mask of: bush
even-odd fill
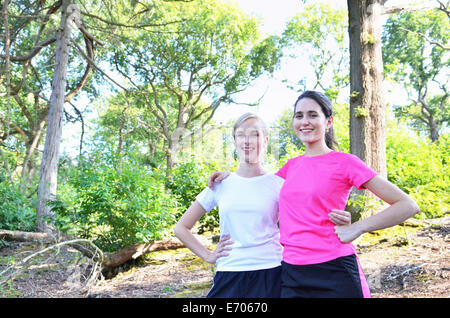
[[[182,215],[196,199],[196,197],[207,185],[207,180],[211,173],[217,170],[221,170],[216,163],[206,163],[202,160],[193,158],[189,161],[178,164],[172,169],[172,178],[168,182],[168,188],[171,190],[172,194],[177,200],[180,206],[180,212],[177,216],[178,220]],[[217,207],[215,209],[205,214],[199,221],[200,225],[199,230],[200,234],[208,230],[212,230],[220,225]]]
[[[416,217],[419,218],[434,218],[441,217],[450,210],[450,198],[448,195],[448,184],[450,184],[450,172],[448,168],[449,148],[449,143],[450,139],[448,134],[441,136],[438,142],[432,143],[427,139],[416,136],[415,138],[407,134],[403,129],[389,131],[387,137],[387,163],[388,179],[399,187],[413,198],[419,206],[421,211]]]
[[[53,209],[57,214],[58,227],[79,236],[90,239],[101,248],[106,251],[114,251],[129,245],[156,240],[168,235],[171,227],[176,221],[175,216],[178,211],[178,204],[165,191],[163,175],[143,167],[124,164],[121,172],[106,166],[101,166],[96,168],[89,166],[74,171],[65,187],[66,191],[60,196],[58,201],[52,203]],[[71,189],[74,194],[67,194]]]
[[[24,231],[34,231],[36,218],[35,215],[34,201],[28,198],[19,190],[17,186],[9,182],[0,174],[0,229]]]

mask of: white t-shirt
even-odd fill
[[[234,242],[228,256],[221,257],[216,261],[217,271],[244,271],[266,269],[280,266],[282,257],[282,247],[279,241],[279,229],[277,224],[279,215],[278,210],[279,195],[284,179],[273,174],[268,174],[250,178],[242,177],[232,172],[231,175],[219,183],[214,183],[214,191],[207,187],[195,198],[207,212],[218,206],[219,210],[221,236],[229,234]]]

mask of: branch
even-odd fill
[[[216,100],[208,107],[207,107],[200,112],[200,113],[193,117],[192,118],[190,121],[194,121],[200,118],[201,116],[210,111],[212,111],[212,114],[211,114],[209,119],[208,120],[213,116],[211,116],[216,110],[222,102],[227,100],[229,99],[228,95],[224,95],[226,96],[222,96]]]
[[[14,128],[16,132],[18,132],[22,137],[27,144],[28,141],[28,137],[26,133],[18,126],[14,123],[13,122],[9,122],[4,118],[1,115],[0,117],[0,121],[2,121],[6,126]]]
[[[102,18],[86,12],[82,11],[81,10],[81,14],[82,14],[89,17],[97,19],[105,23],[110,25],[128,28],[132,28],[137,29],[151,27],[160,27],[165,26],[176,23],[180,23],[186,21],[186,19],[179,20],[173,21],[157,24],[140,24],[128,25],[120,23],[109,21]]]
[[[90,64],[88,61],[86,69],[83,76],[75,89],[71,92],[65,96],[65,102],[69,102],[84,86],[86,83],[88,79],[89,74],[92,68],[91,62]],[[92,40],[91,40],[85,36],[85,41],[87,53],[87,57],[92,60],[94,55],[93,51]]]
[[[21,241],[19,242],[34,241],[46,242],[53,241],[54,237],[48,233],[34,232],[13,231],[7,230],[0,230],[0,240],[11,241]]]
[[[450,10],[448,8],[448,4],[446,5],[444,5],[441,1],[437,0],[437,1],[439,4],[439,10],[447,14],[447,15],[450,19]]]
[[[380,15],[381,14],[390,14],[402,12],[412,12],[431,9],[435,9],[437,8],[436,4],[435,6],[426,5],[422,5],[410,6],[404,5],[402,6],[396,6],[386,7],[382,8]]]
[[[154,73],[151,71],[153,75],[153,79],[149,78],[150,77],[145,76],[149,83],[152,88],[153,93],[153,97],[155,105],[162,114],[162,118],[160,114],[159,115],[157,110],[153,108],[152,103],[148,101],[147,95],[152,94],[140,89],[139,85],[134,82],[130,75],[124,72],[120,69],[117,61],[115,61],[115,66],[117,71],[123,76],[136,88],[136,92],[140,94],[144,97],[146,101],[146,105],[149,105],[150,110],[152,114],[156,117],[156,119],[160,125],[163,129],[163,131],[158,131],[161,133],[168,139],[171,138],[167,128],[167,114],[164,110],[159,104],[157,96],[157,91],[154,86],[153,81],[155,77]]]
[[[40,52],[42,48],[56,41],[56,37],[52,37],[35,46],[27,55],[19,56],[10,56],[10,60],[14,62],[25,62],[30,60]],[[0,55],[1,60],[2,59],[6,59],[6,55]]]
[[[36,43],[38,42],[43,31],[50,18],[50,16],[56,12],[62,5],[62,1],[57,1],[46,13],[41,25],[38,33],[36,39],[34,46],[28,54],[21,56],[10,56],[10,60],[14,62],[26,62],[31,60],[34,56],[38,54],[43,47],[47,46],[56,41],[56,36],[50,38],[40,43]],[[0,55],[0,58],[4,59],[7,58],[3,55]]]
[[[88,57],[77,43],[72,39],[71,40],[71,41],[75,46],[80,53],[88,62],[93,67],[101,73],[115,84],[127,92],[129,90],[118,83],[108,75],[101,69],[96,64],[92,59]]]
[[[148,243],[137,244],[130,246],[126,247],[120,251],[115,253],[107,253],[102,263],[103,267],[115,267],[119,266],[128,261],[132,259],[136,259],[144,254],[156,251],[163,250],[183,248],[184,246],[181,242],[175,239],[168,239],[170,240],[158,241],[152,241]]]
[[[26,107],[22,102],[17,94],[14,94],[13,96],[20,108],[21,108],[22,112],[29,122],[29,123],[33,123],[33,119],[32,116]]]
[[[173,249],[183,248],[184,246],[178,239],[170,239],[137,244],[123,248],[123,249],[115,253],[104,253],[91,241],[87,239],[83,239],[73,238],[62,233],[60,233],[66,241],[60,242],[31,255],[19,262],[20,263],[25,263],[32,258],[51,249],[65,245],[69,245],[79,251],[86,256],[100,262],[105,267],[116,267],[132,259],[136,259],[142,255],[148,253],[155,251]],[[11,241],[23,241],[52,242],[56,242],[60,238],[47,233],[33,232],[27,232],[3,230],[0,229],[0,239]],[[86,243],[90,248],[83,247],[78,243]],[[0,278],[8,269],[9,268],[0,273]]]
[[[94,250],[93,257],[96,263],[94,267],[94,271],[91,272],[92,276],[88,281],[87,286],[88,286],[95,281],[100,273],[98,269],[99,265],[97,264],[103,262],[103,252],[94,244],[90,241],[86,239],[75,239],[69,241],[61,242],[50,246],[28,256],[16,263],[8,267],[0,272],[0,277],[3,277],[0,281],[0,286],[14,279],[26,270],[32,265],[29,261],[38,256],[53,249],[59,248],[65,245],[74,246],[79,245],[79,243],[89,244],[88,245],[90,249]]]
[[[81,129],[82,129],[80,137],[79,156],[80,160],[82,156],[83,140],[85,132],[85,124],[84,119],[81,112],[73,103],[69,101],[69,103],[73,108],[77,114],[81,121]]]
[[[440,47],[445,50],[450,50],[450,47],[442,44],[431,39],[424,34],[420,32],[413,31],[402,27],[399,27],[399,29],[415,34],[416,34],[422,37],[428,42],[433,45],[436,45]]]

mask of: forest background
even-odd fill
[[[307,88],[325,92],[334,103],[334,129],[343,152],[351,152],[350,123],[355,114],[349,110],[354,93],[350,89],[348,19],[347,9],[324,1],[298,1],[297,10],[278,33],[261,32],[261,20],[247,14],[236,2],[215,0],[131,1],[21,1],[2,1],[0,68],[0,229],[26,232],[59,230],[74,237],[89,239],[103,251],[114,252],[131,245],[169,237],[176,222],[206,184],[206,179],[213,170],[233,170],[237,165],[231,133],[232,121],[248,110],[259,112],[270,127],[270,141],[265,165],[271,171],[277,171],[289,158],[301,154],[304,148],[292,131],[291,124],[293,102],[298,94]],[[415,10],[395,9],[385,15],[382,31],[382,44],[386,125],[385,130],[387,178],[411,196],[422,210],[415,218],[441,218],[450,211],[448,185],[450,181],[449,158],[449,50],[450,24],[448,2],[431,1],[424,4],[412,3]],[[53,174],[55,190],[45,202],[44,213],[39,213],[39,187],[47,185],[42,178],[50,115],[57,85],[63,81],[55,81],[61,56],[56,35],[64,16],[61,12],[68,12],[73,19],[68,34],[66,78],[62,109],[63,141],[51,144],[62,151]],[[377,204],[373,200],[354,194],[349,203],[355,221]],[[217,210],[202,217],[198,231],[214,230],[218,223]],[[284,91],[267,106],[262,106],[274,82],[289,89],[290,94]],[[357,107],[356,117],[367,118],[371,116],[364,107]],[[369,46],[373,40],[370,34],[362,34]],[[296,67],[287,73],[286,65]],[[8,243],[0,240],[0,248]]]

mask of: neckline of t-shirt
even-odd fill
[[[235,172],[232,172],[231,174],[238,177],[239,178],[247,180],[253,180],[268,176],[268,175],[272,174],[268,172],[262,175],[251,177],[244,177],[239,175]]]
[[[325,156],[327,156],[331,154],[337,153],[336,149],[331,151],[324,154],[314,156],[310,156],[302,155],[303,158],[313,159],[316,158],[321,158]]]

